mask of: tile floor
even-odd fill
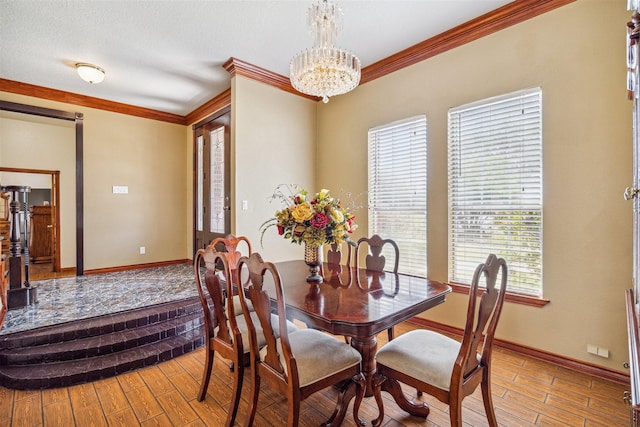
[[[32,281],[32,286],[38,286],[38,303],[23,308],[10,310],[0,331],[1,335],[102,315],[197,296],[192,265],[187,263],[167,266],[131,270],[118,272]]]

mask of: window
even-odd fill
[[[535,88],[454,108],[449,111],[449,136],[448,141],[449,165],[449,280],[458,283],[469,283],[478,264],[484,261],[490,252],[506,259],[509,269],[508,291],[537,296],[542,296],[542,154],[541,89]]]
[[[368,133],[368,156],[369,236],[377,234],[384,238],[393,239],[400,248],[399,272],[426,277],[427,269],[426,249],[427,227],[427,124],[425,116],[418,116],[371,129]],[[382,252],[388,260],[393,259],[393,255]]]

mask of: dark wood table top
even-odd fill
[[[370,337],[396,324],[409,319],[445,301],[445,295],[451,291],[450,286],[439,282],[409,275],[377,272],[325,263],[322,270],[325,281],[316,286],[305,281],[310,269],[303,261],[287,261],[276,263],[283,285],[288,316],[298,319],[313,327],[338,335],[344,335],[354,337]]]
[[[299,320],[311,327],[337,335],[342,335],[350,337],[349,343],[363,356],[361,366],[366,386],[365,396],[373,396],[373,381],[376,370],[375,356],[377,349],[377,334],[395,325],[444,302],[446,295],[452,290],[449,285],[419,277],[401,274],[375,272],[364,269],[324,263],[322,268],[323,282],[318,284],[305,282],[310,268],[301,260],[276,263],[283,287],[287,317]],[[416,416],[426,417],[429,412],[428,404],[412,404],[403,396],[393,396],[399,407]],[[340,396],[340,407],[346,408],[355,393],[346,393]],[[335,421],[335,425],[340,425],[345,413],[343,409]]]

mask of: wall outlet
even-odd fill
[[[609,356],[609,351],[608,349],[596,346],[597,345],[588,344],[587,347],[587,352],[591,354],[599,356],[604,358],[608,358]]]
[[[128,194],[128,186],[113,186],[112,189],[113,194]]]
[[[146,248],[143,246],[142,245],[139,249],[139,253],[141,254],[145,254],[146,252]]]

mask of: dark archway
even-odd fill
[[[76,180],[76,275],[84,275],[83,240],[83,160],[83,114],[76,112],[69,112],[58,110],[5,101],[0,101],[0,110],[21,113],[75,122]]]

